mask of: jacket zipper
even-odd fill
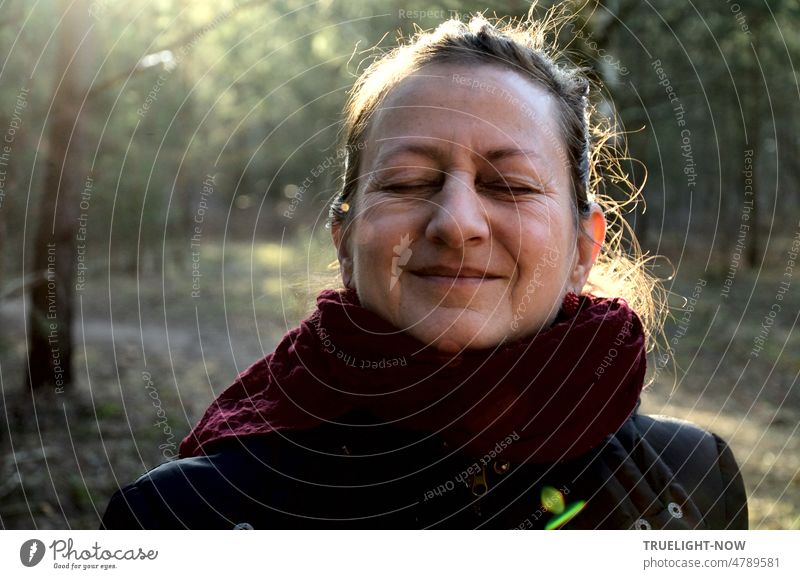
[[[510,470],[510,463],[506,461],[499,462],[495,461],[490,461],[487,465],[481,466],[479,471],[471,476],[469,485],[473,496],[480,497],[484,496],[489,491],[489,477],[488,472],[491,465],[497,475],[504,475]],[[476,501],[473,505],[473,510],[478,517],[482,517],[480,505],[480,501]]]
[[[481,466],[479,471],[475,474],[471,476],[471,491],[474,496],[481,497],[488,492],[488,481],[487,470],[485,466]],[[480,500],[474,502],[472,506],[475,514],[480,518],[482,518],[482,514],[480,506]]]

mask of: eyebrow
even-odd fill
[[[413,143],[407,143],[390,147],[381,151],[376,161],[376,165],[380,166],[393,156],[403,153],[412,153],[431,158],[439,162],[443,161],[445,155],[441,148],[433,144]],[[505,147],[505,148],[492,149],[482,156],[482,160],[493,162],[503,158],[520,156],[540,159],[541,155],[536,150]]]
[[[542,158],[538,151],[529,149],[505,148],[501,148],[499,149],[494,149],[488,152],[485,156],[486,160],[490,161],[494,161],[502,158],[518,156],[533,157],[537,159]]]

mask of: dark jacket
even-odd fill
[[[330,424],[286,437],[276,433],[216,443],[207,456],[164,463],[113,495],[102,522],[102,529],[168,528],[228,528],[282,529],[357,528],[379,529],[454,528],[540,529],[556,518],[555,512],[578,512],[560,526],[566,529],[747,529],[748,515],[744,484],[732,452],[723,439],[688,422],[661,416],[655,417],[633,414],[617,433],[606,438],[603,444],[577,459],[551,465],[517,464],[504,460],[503,451],[513,439],[497,446],[492,455],[477,459],[453,451],[437,436],[427,436],[387,425],[370,428],[366,437],[357,428]],[[352,414],[341,421],[371,423],[369,417]],[[557,489],[543,493],[542,487]]]

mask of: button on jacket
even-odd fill
[[[549,465],[516,463],[505,460],[501,444],[491,454],[475,459],[447,446],[438,436],[403,430],[389,425],[370,427],[368,437],[357,427],[328,424],[308,431],[230,439],[216,444],[208,455],[164,463],[113,495],[101,524],[104,529],[215,529],[480,529],[747,529],[748,517],[745,487],[732,452],[723,439],[688,422],[661,416],[633,414],[614,435],[609,435],[601,445],[576,459]],[[343,424],[375,424],[369,416],[354,414],[341,418]]]

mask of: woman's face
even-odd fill
[[[570,172],[555,100],[546,91],[512,71],[491,66],[432,65],[407,78],[390,92],[372,119],[360,168],[360,180],[346,224],[332,228],[346,286],[355,288],[363,305],[418,339],[443,351],[456,352],[465,348],[486,348],[531,334],[552,324],[567,291],[581,292],[606,232],[601,209],[594,204],[589,219],[580,220],[588,236],[577,234],[571,194]]]

